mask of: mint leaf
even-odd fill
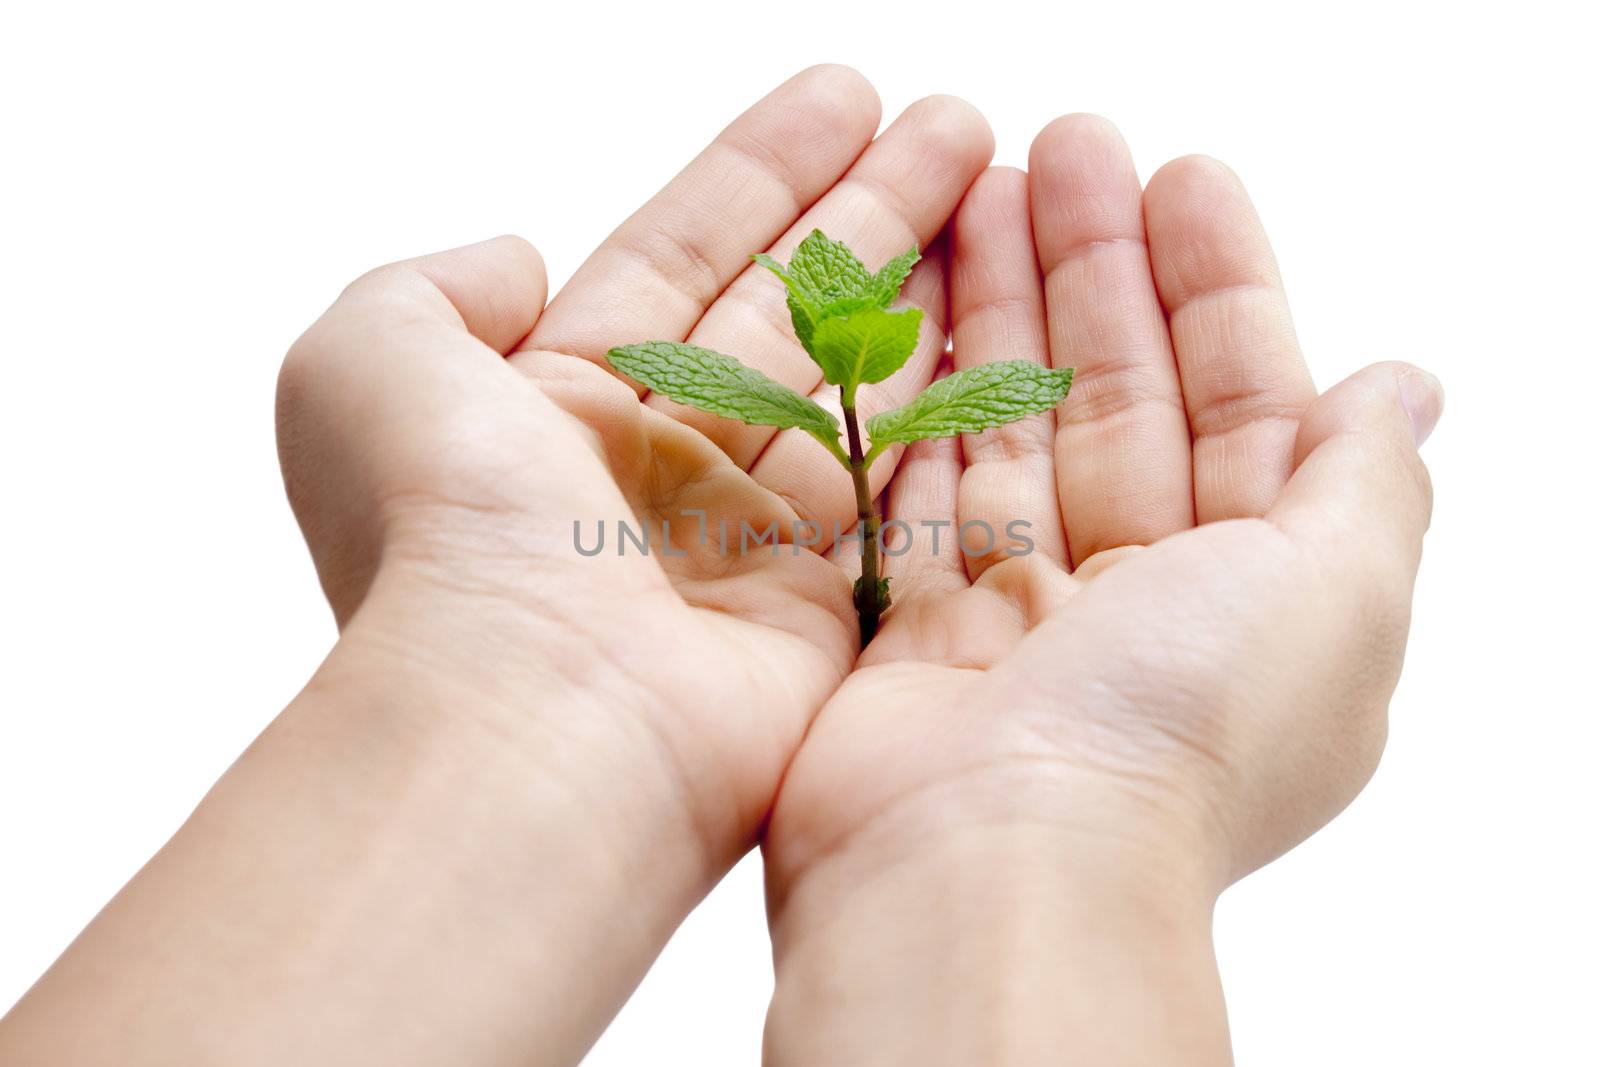
[[[805,396],[730,357],[702,347],[678,342],[654,341],[610,349],[606,359],[619,370],[670,399],[726,418],[753,424],[806,430],[838,454],[840,425],[835,416]]]
[[[805,350],[812,352],[816,325],[824,319],[848,315],[868,307],[887,308],[893,303],[913,266],[922,258],[915,247],[891,260],[874,276],[845,244],[827,237],[819,230],[814,230],[797,247],[787,267],[766,253],[757,253],[751,259],[780,278],[788,289],[787,303],[796,335]]]
[[[921,258],[920,250],[913,248],[892,259],[873,277],[871,285],[873,296],[882,307],[888,307],[897,297],[901,288],[909,276],[913,267]]]
[[[843,244],[829,238],[819,230],[814,230],[798,245],[787,267],[765,253],[754,254],[753,260],[779,277],[788,289],[787,303],[797,339],[809,353],[812,348],[815,326],[827,316],[847,313],[857,307],[877,303],[873,277],[857,257]]]
[[[839,316],[825,317],[816,323],[809,351],[821,368],[827,381],[844,387],[846,406],[850,404],[855,386],[862,382],[877,382],[886,379],[904,364],[916,348],[923,312],[917,308],[889,311],[874,305]]]
[[[1031,361],[1016,360],[981,364],[935,382],[906,406],[871,417],[866,427],[874,453],[888,444],[977,432],[1051,409],[1069,393],[1073,369],[1051,370]]]
[[[822,311],[813,304],[791,293],[787,298],[787,305],[789,309],[793,328],[797,338],[808,353],[811,351],[816,323],[822,318]]]
[[[786,270],[814,305],[822,307],[842,298],[866,295],[873,283],[873,277],[866,267],[847,246],[826,236],[819,229],[815,229],[796,247]]]

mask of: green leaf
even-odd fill
[[[866,267],[847,246],[814,229],[794,251],[786,271],[814,305],[822,307],[842,298],[866,295],[873,283],[873,277]]]
[[[755,254],[752,259],[781,278],[789,289],[792,298],[814,310],[830,315],[847,313],[856,302],[861,301],[886,308],[893,302],[914,266],[922,257],[915,247],[891,260],[874,275],[846,245],[828,237],[819,230],[814,230],[797,247],[787,267],[765,253]]]
[[[686,343],[655,341],[610,349],[606,359],[619,370],[670,399],[710,413],[748,423],[783,428],[800,428],[818,438],[836,455],[843,455],[838,442],[840,426],[835,416],[805,396],[726,355]]]
[[[839,316],[822,318],[816,325],[809,352],[823,370],[826,381],[845,388],[847,404],[857,383],[883,381],[901,367],[915,350],[923,312],[917,308],[889,311],[874,305]]]
[[[873,277],[872,284],[873,295],[882,307],[888,307],[898,296],[901,288],[915,265],[921,258],[920,250],[913,248],[891,260]]]
[[[1072,382],[1073,369],[1051,370],[1025,359],[982,364],[950,375],[934,383],[906,406],[871,417],[866,427],[874,453],[893,443],[979,432],[1049,410],[1067,396]]]
[[[812,348],[815,326],[822,316],[821,309],[792,293],[787,298],[787,305],[790,312],[792,325],[797,338],[809,354]]]
[[[884,312],[894,301],[920,254],[915,248],[894,258],[874,276],[846,245],[814,229],[798,246],[787,266],[762,252],[751,259],[779,277],[788,289],[787,302],[796,337],[823,369],[828,380],[852,392],[860,381],[881,381],[906,361],[915,346],[915,324],[895,322],[892,329],[870,315],[857,321],[859,314],[870,309]],[[853,320],[853,326],[829,327],[819,341],[818,330],[823,323],[838,319]],[[889,346],[870,358],[856,348],[879,343]],[[872,376],[862,378],[856,368],[865,360],[872,364]],[[898,339],[910,334],[911,346],[900,352]]]

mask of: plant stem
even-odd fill
[[[868,478],[868,465],[864,456],[854,404],[846,404],[842,407],[849,448],[849,464],[855,491],[858,517],[858,530],[861,536],[861,578],[856,587],[854,600],[859,620],[861,644],[863,649],[876,633],[880,616],[885,607],[880,592],[878,539],[880,523],[874,506]]]

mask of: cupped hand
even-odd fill
[[[547,724],[550,759],[597,761],[613,769],[619,791],[642,791],[638,805],[677,809],[704,849],[709,878],[750,845],[811,717],[848,671],[856,652],[849,580],[830,560],[806,548],[738,551],[741,528],[794,537],[798,522],[854,514],[848,481],[816,466],[809,437],[716,420],[636,392],[602,366],[608,347],[646,339],[689,339],[727,352],[806,393],[820,386],[817,372],[786,328],[782,290],[748,261],[753,250],[782,251],[819,225],[874,257],[924,243],[939,231],[992,147],[986,124],[964,103],[937,97],[917,103],[874,141],[879,109],[871,88],[852,70],[823,66],[799,74],[735,121],[660,194],[621,225],[545,309],[543,263],[527,244],[508,238],[384,268],[358,280],[293,349],[281,376],[280,427],[286,483],[347,640],[420,662],[531,713],[554,692],[579,692],[593,716]],[[944,337],[930,327],[913,369],[865,403],[890,407],[932,374]],[[943,278],[936,262],[910,282],[912,297],[943,310]],[[624,540],[623,525],[652,541],[649,557]]]
[[[1415,447],[1438,415],[1442,397],[1433,378],[1404,364],[1378,364],[1317,397],[1298,347],[1267,238],[1238,179],[1220,163],[1199,157],[1169,162],[1141,189],[1125,144],[1105,121],[1076,115],[1049,125],[1032,146],[1030,173],[993,169],[977,181],[952,223],[950,294],[955,367],[1028,356],[1078,369],[1073,392],[1056,413],[969,438],[915,445],[889,489],[887,514],[915,532],[887,564],[896,605],[854,673],[818,716],[784,783],[765,842],[780,979],[772,1040],[796,1062],[839,1051],[785,1006],[784,958],[830,951],[833,968],[847,967],[818,928],[843,928],[882,872],[940,853],[966,860],[918,868],[960,896],[961,864],[1051,864],[1101,872],[1121,899],[1185,901],[1206,914],[1220,888],[1299,841],[1347,804],[1375,769],[1405,642],[1411,589],[1430,508],[1429,480]],[[918,949],[889,935],[881,911],[866,971]],[[1027,975],[999,979],[1023,1000],[1062,992],[1026,991]],[[841,1002],[875,995],[846,981],[832,991]],[[1016,902],[1021,870],[993,870]],[[961,913],[972,930],[991,922],[976,903]],[[906,937],[948,939],[950,934],[911,923]],[[1022,519],[1033,551],[1006,535]],[[887,911],[935,907],[922,902],[897,898]],[[1011,930],[999,943],[1045,932]]]

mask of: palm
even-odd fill
[[[527,594],[544,613],[557,612],[605,655],[634,698],[648,693],[645,719],[665,743],[695,810],[724,825],[723,848],[748,837],[767,810],[779,776],[813,715],[848,670],[856,650],[849,582],[838,567],[810,550],[789,545],[739,552],[741,530],[791,532],[796,521],[792,507],[751,478],[703,435],[640,403],[630,390],[594,365],[563,355],[524,350],[517,359],[539,393],[574,417],[564,424],[529,396],[523,409],[537,426],[539,467],[555,475],[531,475],[521,544],[553,545]],[[623,524],[649,543],[648,556],[620,532]],[[526,378],[501,383],[502,388],[528,389]]]
[[[1211,697],[1232,692],[1240,667],[1271,651],[1260,638],[1281,620],[1291,586],[1282,580],[1284,539],[1264,524],[1226,522],[1179,533],[1133,555],[1088,565],[1094,575],[1080,578],[1041,558],[996,563],[975,583],[937,581],[917,592],[911,586],[858,667],[820,713],[788,775],[769,831],[768,848],[777,886],[868,830],[905,841],[963,820],[978,826],[1014,818],[1071,818],[1059,782],[1071,777],[1142,783],[1184,777],[1197,759],[1222,766],[1233,755],[1222,740],[1233,708]],[[1253,614],[1242,626],[1236,609],[1249,601]]]

